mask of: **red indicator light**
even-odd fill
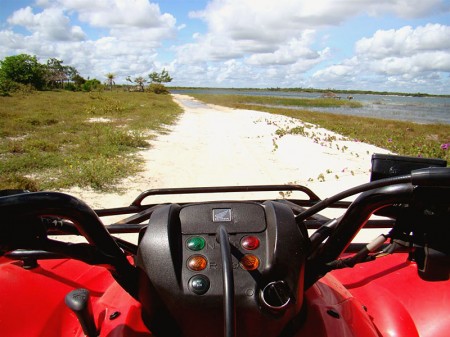
[[[260,244],[260,240],[257,237],[253,236],[245,236],[241,241],[241,245],[244,249],[249,250],[254,250],[258,248]]]
[[[246,270],[251,271],[256,270],[259,266],[260,263],[259,258],[252,254],[246,254],[241,258],[240,263],[241,267]]]
[[[201,255],[193,255],[188,259],[187,264],[188,268],[194,271],[200,271],[205,269],[207,265],[207,261],[205,257]]]

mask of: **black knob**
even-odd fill
[[[91,304],[90,299],[90,294],[87,289],[79,288],[81,289],[76,289],[68,293],[65,298],[65,302],[68,307],[74,312],[83,330],[84,334],[88,337],[96,337],[98,336]]]

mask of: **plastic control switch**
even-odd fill
[[[203,275],[195,275],[190,279],[188,284],[190,291],[198,295],[202,295],[206,293],[209,290],[210,284],[209,278]]]

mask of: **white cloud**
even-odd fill
[[[418,27],[408,26],[395,30],[381,30],[355,43],[353,56],[346,47],[346,60],[336,59],[342,36],[336,37],[334,27],[342,28],[355,17],[368,16],[384,18],[416,18],[440,11],[449,11],[448,1],[440,0],[313,0],[210,0],[204,9],[188,14],[192,21],[178,22],[172,14],[162,12],[158,4],[149,0],[35,0],[33,7],[26,7],[13,13],[0,31],[0,58],[21,52],[37,55],[43,61],[50,57],[56,57],[77,68],[82,75],[104,79],[104,73],[115,72],[118,82],[127,76],[145,76],[153,70],[169,68],[176,84],[182,85],[237,86],[306,86],[359,88],[372,83],[376,85],[417,83],[434,80],[438,83],[448,83],[450,31],[449,25],[430,24]],[[191,41],[182,44],[173,37],[192,35]],[[159,52],[176,55],[172,60],[163,59]],[[87,38],[88,34],[97,29],[98,36]],[[192,23],[194,19],[203,21],[204,26]],[[167,48],[167,39],[175,45]],[[24,34],[23,27],[30,33]]]
[[[0,31],[0,44],[2,47],[0,50],[0,58],[5,58],[3,57],[8,56],[8,51],[11,50],[22,50],[22,49],[27,47],[27,45],[24,40],[24,36],[20,34],[17,34],[10,30],[2,30],[4,31]]]
[[[368,13],[375,15],[380,15],[388,13],[392,13],[399,17],[406,18],[413,18],[426,16],[431,14],[449,10],[449,6],[446,1],[438,0],[429,0],[425,1],[421,0],[380,0],[376,1],[370,1],[368,8]]]
[[[355,48],[357,56],[367,64],[376,72],[381,73],[385,73],[391,75],[407,73],[413,73],[418,74],[423,72],[436,71],[450,71],[450,26],[435,24],[428,24],[424,26],[420,26],[415,29],[409,26],[403,27],[397,30],[380,30],[375,33],[373,37],[362,39],[356,43]]]
[[[67,9],[72,10],[77,12],[81,21],[85,22],[94,27],[111,28],[125,28],[129,27],[150,28],[155,28],[173,30],[176,20],[172,15],[166,13],[161,14],[160,9],[158,4],[152,3],[147,0],[113,0],[115,1],[99,0],[95,1],[89,0],[60,0],[59,3]]]
[[[320,27],[337,25],[352,17],[364,13],[375,16],[388,13],[403,16],[417,16],[437,10],[442,2],[441,0],[380,0],[375,2],[371,0],[361,0],[357,1],[317,0],[313,1],[307,0],[300,1],[284,0],[212,0],[203,11],[192,12],[189,17],[203,19],[208,24],[208,33],[217,37],[227,37],[231,40],[236,41],[243,40],[251,42],[257,42],[275,46],[292,38],[298,36],[301,31],[308,29],[316,29]]]
[[[44,62],[52,56],[63,60],[65,64],[75,66],[83,76],[91,76],[102,80],[105,74],[111,72],[115,73],[120,83],[120,77],[133,76],[146,76],[153,70],[157,55],[156,49],[161,46],[164,40],[175,36],[177,31],[176,20],[171,14],[161,13],[159,5],[146,0],[57,0],[53,1],[45,0],[39,0],[34,3],[39,7],[27,7],[17,10],[8,18],[9,28],[0,31],[0,42],[2,46],[0,57],[21,53],[27,53],[37,55],[40,60]],[[83,29],[91,31],[93,27],[101,27],[104,31],[103,36],[97,39],[88,39]],[[23,27],[30,32],[30,35],[14,32],[12,28]],[[79,20],[82,26],[73,24],[75,17]]]
[[[450,71],[450,26],[435,24],[429,24],[414,28],[406,26],[396,30],[379,30],[371,37],[361,39],[355,43],[356,55],[351,58],[317,71],[313,75],[314,83],[334,83],[339,86],[355,80],[354,85],[359,87],[368,78],[373,85],[378,81],[385,82],[385,86],[396,86],[400,90],[411,91],[412,87],[420,85],[424,87],[427,81],[442,85],[448,85],[449,80],[448,75]],[[429,86],[429,92],[439,92],[443,89]]]
[[[321,54],[319,52],[312,50],[310,46],[314,39],[315,32],[311,30],[304,30],[299,38],[293,38],[289,40],[284,44],[280,45],[274,52],[264,53],[257,53],[253,54],[247,59],[247,63],[257,65],[266,65],[270,64],[275,65],[283,65],[294,64],[300,59],[309,60],[313,59],[316,60],[320,59]]]
[[[436,51],[419,53],[406,57],[387,57],[380,60],[375,60],[370,68],[379,73],[383,73],[388,75],[417,74],[432,71],[450,72],[450,52]]]
[[[366,55],[369,57],[382,59],[386,57],[399,56],[407,56],[429,51],[444,50],[450,51],[450,26],[435,24],[428,24],[425,26],[420,26],[415,29],[410,26],[406,26],[396,30],[380,30],[375,33],[373,37],[369,38],[363,38],[356,43],[356,52],[361,55]]]
[[[341,85],[343,85],[354,82],[357,78],[363,78],[365,73],[359,63],[359,60],[355,57],[345,60],[340,64],[335,64],[319,70],[315,72],[312,76],[312,81],[317,85],[322,86],[328,83],[335,83]]]
[[[193,42],[176,47],[177,59],[180,65],[200,66],[217,62],[232,60],[252,66],[252,76],[256,79],[262,72],[262,67],[270,67],[282,82],[290,86],[304,80],[304,73],[312,70],[331,58],[333,50],[325,45],[318,49],[317,37],[323,28],[339,25],[349,19],[359,15],[382,16],[386,14],[408,18],[421,17],[445,8],[441,0],[384,0],[376,1],[370,0],[348,1],[327,0],[303,1],[279,0],[212,0],[203,11],[190,12],[190,18],[203,20],[209,29],[204,33],[195,33]],[[383,65],[364,60],[371,53],[375,56],[384,53],[392,55],[392,49],[396,47],[400,53],[404,50],[400,42],[405,40],[400,33],[392,37],[399,41],[392,46],[387,39],[381,46],[376,36],[370,39],[360,41],[356,48],[358,57],[347,64],[337,64],[317,73],[313,80],[324,79],[345,80],[346,83],[356,79],[359,63],[362,68],[370,66],[372,72],[377,72],[377,68]],[[435,37],[417,30],[415,34],[428,36],[410,42],[424,49],[434,50],[435,45],[442,45],[442,38],[446,32],[436,33]],[[224,71],[219,67],[215,67],[216,71]],[[423,27],[424,32],[429,28]],[[223,75],[217,77],[222,79]],[[358,64],[354,64],[356,59]],[[274,66],[279,68],[274,70]]]
[[[37,35],[41,38],[51,41],[79,41],[85,39],[86,36],[80,26],[70,26],[70,19],[65,15],[61,9],[53,8],[44,9],[41,13],[34,14],[31,7],[27,7],[18,10],[8,19],[8,23],[24,27],[32,33]]]

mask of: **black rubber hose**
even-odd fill
[[[233,271],[231,257],[231,252],[228,234],[224,226],[220,226],[218,229],[218,240],[220,244],[222,264],[223,266],[222,271],[223,281],[224,303],[223,307],[224,309],[224,335],[227,337],[234,337],[236,332],[235,311],[235,303],[234,284]]]
[[[363,192],[374,189],[390,185],[407,183],[411,182],[411,175],[404,175],[402,176],[394,177],[390,178],[382,179],[361,185],[352,188],[339,193],[329,198],[324,199],[308,209],[296,216],[296,222],[299,224],[306,219],[311,216],[317,213],[333,204],[338,201],[347,197]]]

